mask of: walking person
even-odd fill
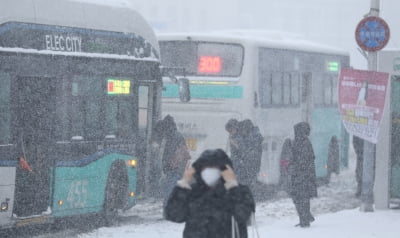
[[[239,163],[240,167],[238,171],[239,181],[242,183],[251,187],[254,187],[257,180],[257,177],[260,169],[262,152],[262,144],[263,138],[258,128],[254,126],[250,119],[246,119],[246,120],[239,122],[239,152],[240,156]]]
[[[163,185],[164,193],[164,205],[165,205],[169,194],[175,185],[180,176],[181,171],[185,168],[186,163],[190,160],[190,155],[183,136],[178,130],[175,122],[172,116],[168,115],[163,119],[161,125],[162,137],[161,141],[162,161],[162,168],[164,176],[164,181]]]
[[[280,188],[284,191],[288,192],[289,190],[290,183],[289,164],[292,159],[292,144],[291,139],[287,138],[284,142],[283,144],[281,153],[280,158],[280,177],[279,182]]]
[[[315,157],[311,142],[308,138],[310,134],[310,127],[308,123],[304,122],[300,122],[294,126],[295,137],[293,143],[292,159],[289,164],[289,169],[291,178],[290,193],[299,216],[300,223],[295,226],[305,227],[309,227],[311,222],[315,220],[310,211],[310,199],[317,196],[316,174],[315,167]]]
[[[328,184],[330,182],[331,174],[334,173],[337,175],[340,173],[340,169],[339,152],[339,145],[338,140],[336,136],[333,136],[330,141],[329,146],[327,164],[327,180]]]
[[[234,119],[231,119],[226,123],[225,128],[229,135],[228,144],[228,149],[230,153],[231,159],[233,161],[234,165],[239,158],[240,158],[239,149],[239,130],[238,126],[239,124],[238,120]]]
[[[355,195],[356,197],[360,197],[361,196],[362,182],[363,161],[363,157],[364,143],[363,139],[360,138],[356,136],[353,136],[353,147],[356,154],[356,167],[355,171],[357,186]]]
[[[232,168],[232,162],[224,151],[220,149],[214,150],[206,150],[200,156],[192,165],[188,164],[184,172],[182,179],[178,181],[169,198],[166,206],[164,212],[166,219],[175,222],[181,223],[185,222],[185,227],[183,233],[183,238],[229,238],[234,237],[247,238],[247,223],[252,213],[255,212],[255,203],[251,193],[248,187],[238,183],[234,172]]]

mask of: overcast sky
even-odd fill
[[[300,34],[309,39],[341,48],[350,52],[352,66],[361,69],[367,69],[366,59],[357,50],[358,46],[355,40],[355,29],[358,23],[370,9],[371,0],[204,0],[200,1],[196,0],[83,0],[81,1],[104,2],[110,4],[117,4],[134,8],[138,11],[149,21],[156,31],[202,31],[232,28],[243,28],[276,30]],[[400,48],[400,0],[381,0],[381,10],[380,15],[388,24],[391,30],[391,37],[386,49],[393,48]]]

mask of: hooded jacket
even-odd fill
[[[183,234],[183,238],[228,238],[232,237],[232,215],[238,223],[240,237],[247,238],[247,221],[249,220],[251,213],[255,211],[255,203],[249,188],[243,185],[239,185],[228,190],[224,186],[224,181],[222,177],[216,186],[212,188],[208,187],[202,179],[200,174],[203,169],[207,167],[216,167],[223,170],[227,164],[232,166],[232,162],[223,150],[219,149],[215,150],[207,150],[203,152],[193,165],[196,171],[194,175],[194,182],[189,189],[176,186],[170,196],[164,211],[165,219],[179,223],[186,222]]]
[[[316,174],[315,167],[315,157],[312,146],[311,142],[308,137],[310,134],[310,128],[309,124],[305,122],[301,122],[294,126],[295,137],[293,142],[292,153],[292,158],[289,164],[289,170],[291,178],[291,186],[290,193],[293,199],[308,199],[317,196]]]

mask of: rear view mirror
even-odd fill
[[[178,78],[179,92],[179,97],[182,103],[183,102],[189,102],[191,98],[190,89],[190,84],[188,79],[186,78],[180,78],[179,80]]]

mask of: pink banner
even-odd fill
[[[339,109],[344,126],[348,132],[372,143],[377,143],[379,128],[383,113],[385,102],[388,81],[389,77],[388,73],[360,70],[346,69],[342,69],[339,76],[339,84],[338,91],[339,99]]]

